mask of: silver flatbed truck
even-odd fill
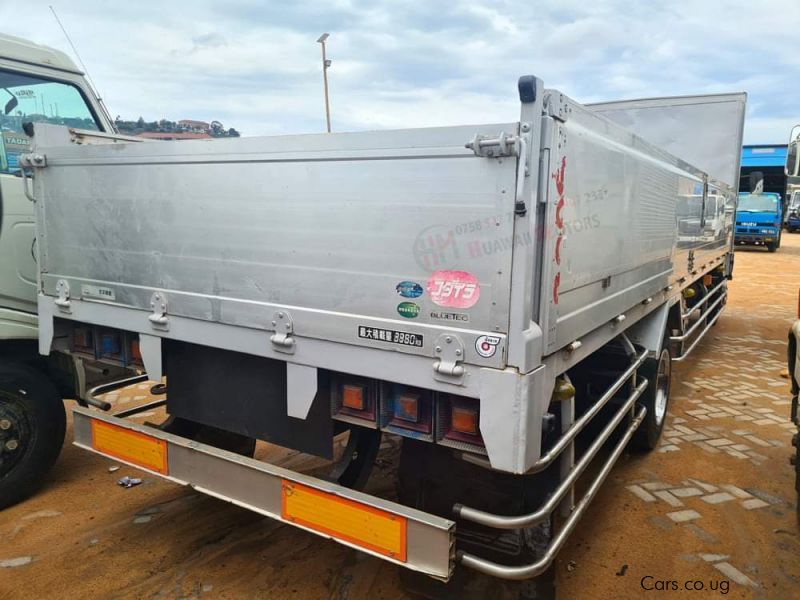
[[[113,413],[79,407],[74,410],[75,444],[401,565],[407,585],[435,597],[475,573],[512,594],[532,593],[504,582],[542,576],[629,442],[644,450],[656,447],[668,406],[672,361],[684,360],[721,315],[727,295],[745,97],[744,93],[583,106],[531,76],[519,79],[520,120],[501,124],[154,144],[132,143],[63,127],[37,124],[24,187],[36,206],[38,235],[40,352],[68,352],[143,368],[152,380],[168,379],[166,399]],[[361,492],[384,434],[401,436],[397,499],[380,498]],[[315,478],[251,458],[256,438],[333,461],[329,476]],[[127,418],[164,403],[169,417],[160,427],[138,424]],[[332,451],[336,435],[348,440],[341,456]]]
[[[113,366],[59,353],[44,358],[38,354],[37,279],[34,206],[23,194],[19,157],[30,150],[30,140],[26,131],[32,123],[55,123],[101,132],[114,132],[113,126],[102,104],[77,66],[62,52],[19,38],[0,34],[0,509],[24,499],[37,489],[59,454],[63,443],[66,419],[62,398],[74,398],[82,402],[91,388],[106,378],[118,379],[124,372]]]

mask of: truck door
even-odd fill
[[[23,128],[23,124],[29,122],[45,122],[65,125],[82,129],[99,130],[98,120],[80,89],[70,82],[53,80],[20,71],[0,69],[0,163],[0,309],[36,313],[36,253],[34,207],[24,195],[18,162],[20,155],[28,151],[30,141]]]

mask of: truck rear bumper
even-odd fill
[[[444,580],[450,578],[455,562],[455,522],[312,477],[226,451],[120,418],[132,415],[135,411],[124,411],[114,416],[95,410],[78,407],[73,410],[76,446],[130,465],[182,485],[189,485],[201,492],[330,539],[405,567]]]
[[[649,384],[645,378],[636,378],[636,371],[646,357],[644,352],[621,375],[590,411],[573,424],[540,462],[543,469],[557,457],[562,458],[563,478],[541,507],[533,513],[516,516],[496,515],[459,504],[453,507],[457,517],[496,529],[522,529],[549,519],[559,504],[567,503],[568,518],[535,563],[512,566],[496,563],[462,551],[456,553],[456,522],[316,478],[190,440],[155,428],[131,422],[124,418],[164,404],[163,400],[111,414],[80,407],[73,409],[75,446],[144,470],[179,484],[191,486],[201,492],[317,534],[399,565],[445,581],[452,575],[456,563],[495,577],[514,580],[533,578],[545,571],[576,525],[646,414],[646,408],[634,406]],[[603,430],[576,463],[570,449],[575,436],[628,380],[632,389]],[[620,437],[577,503],[573,505],[573,490],[576,481],[615,431],[620,431]],[[629,423],[621,424],[627,415]]]

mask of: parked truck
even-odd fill
[[[800,189],[791,189],[796,186],[790,186],[788,204],[785,213],[784,226],[789,233],[794,233],[800,230]]]
[[[790,417],[792,422],[797,428],[791,439],[792,451],[790,462],[795,471],[795,485],[798,496],[796,506],[797,516],[800,521],[800,414],[798,397],[800,396],[800,295],[799,293],[797,308],[797,319],[789,330],[788,339],[787,365],[791,388],[791,402]],[[792,129],[789,140],[785,172],[790,181],[798,181],[800,177],[800,124]],[[789,216],[797,219],[796,226],[800,226],[800,190],[793,191],[793,198],[798,197],[797,203],[789,206]],[[791,227],[792,221],[788,221]]]
[[[756,191],[752,193],[739,193],[736,215],[735,244],[740,245],[751,245],[764,246],[770,252],[775,252],[780,246],[784,212],[782,195],[778,193]]]
[[[800,125],[793,127],[787,149],[787,153],[785,173],[788,182],[787,187],[787,202],[788,202],[784,224],[787,230],[792,234],[800,229],[800,151],[797,149],[800,144]]]
[[[21,500],[37,489],[61,450],[65,428],[65,413],[62,398],[78,398],[84,405],[90,388],[105,378],[119,378],[123,370],[68,355],[55,353],[48,357],[40,357],[37,345],[38,321],[36,311],[37,279],[34,205],[24,196],[19,157],[30,150],[29,132],[33,123],[54,123],[99,132],[114,132],[111,121],[96,95],[74,63],[61,52],[17,38],[0,34],[0,509]]]
[[[73,410],[76,445],[397,564],[408,587],[435,597],[453,589],[545,597],[552,592],[552,562],[622,453],[630,446],[645,450],[656,447],[667,414],[673,362],[685,360],[721,315],[732,270],[733,229],[745,95],[733,94],[582,105],[528,75],[518,80],[520,119],[500,124],[153,144],[109,141],[105,135],[38,123],[22,180],[37,214],[39,349],[44,356],[62,352],[144,370],[153,381],[167,376],[167,397],[111,413],[79,406]],[[400,436],[397,498],[379,497],[362,491],[384,435]],[[313,476],[252,459],[256,439],[331,460],[327,476]],[[168,418],[158,427],[131,418],[164,405]],[[334,439],[346,449],[335,454]]]

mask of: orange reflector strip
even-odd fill
[[[156,472],[164,475],[168,475],[167,448],[166,441],[153,438],[144,434],[126,429],[115,425],[92,419],[92,447],[99,452]]]
[[[407,519],[403,517],[297,483],[284,480],[282,484],[282,504],[281,515],[283,519],[402,562],[406,562],[407,556],[406,539]]]

